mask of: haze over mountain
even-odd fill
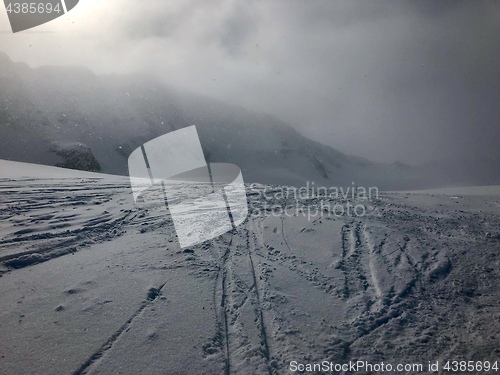
[[[287,124],[272,116],[254,112],[206,98],[173,89],[151,77],[136,75],[96,75],[86,68],[45,66],[33,69],[23,63],[13,63],[6,54],[0,53],[0,125],[2,135],[0,142],[0,158],[123,175],[127,174],[127,158],[134,149],[155,137],[192,124],[196,125],[208,160],[212,162],[228,162],[236,164],[242,169],[246,183],[252,182],[303,186],[307,181],[326,186],[338,186],[356,184],[384,189],[408,189],[454,185],[493,184],[500,183],[500,161],[432,163],[422,167],[414,167],[399,163],[384,164],[345,154],[304,137]]]
[[[500,347],[500,151],[499,2],[427,0],[412,1],[170,0],[134,1],[68,0],[60,2],[64,11],[5,1],[6,11],[0,15],[0,374],[46,375],[73,374],[217,374],[364,373],[435,374],[466,367],[469,374],[498,370]],[[17,19],[25,25],[55,16],[54,20],[18,33]]]

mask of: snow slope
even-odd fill
[[[69,178],[86,178],[101,179],[105,178],[109,181],[110,179],[127,181],[129,177],[112,175],[100,173],[90,172],[64,168],[54,167],[45,165],[28,163],[5,160],[0,159],[0,178],[4,179],[8,178],[13,179],[25,178],[46,179],[58,178],[62,179]]]
[[[288,215],[272,215],[266,203],[290,208],[297,204],[289,198],[266,200],[262,192],[279,191],[279,186],[254,185],[246,190],[251,216],[236,230],[186,250],[180,250],[170,218],[162,211],[134,206],[127,179],[23,164],[1,163],[0,185],[0,374],[288,374],[290,361],[310,363],[326,360],[342,364],[354,359],[391,363],[425,363],[439,359],[496,360],[499,346],[500,195],[445,196],[434,193],[388,193],[373,201],[308,198],[298,202],[304,211]],[[324,204],[365,204],[366,216],[335,216]],[[311,217],[303,216],[306,211],[322,213]]]

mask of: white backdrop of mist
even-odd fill
[[[43,65],[81,65],[103,74],[115,73],[146,72],[170,85],[251,109],[272,114],[288,122],[306,136],[344,152],[377,161],[419,163],[431,160],[499,158],[500,154],[499,130],[500,126],[500,43],[500,1],[362,1],[358,0],[328,1],[271,0],[267,1],[191,0],[105,1],[81,0],[76,8],[63,17],[31,30],[15,34],[11,34],[6,12],[0,10],[0,48],[15,61],[23,61],[33,67]]]

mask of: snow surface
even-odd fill
[[[499,284],[500,276],[500,195],[488,187],[488,195],[454,192],[447,196],[437,192],[385,193],[378,200],[351,203],[366,203],[366,217],[328,215],[328,211],[310,219],[302,214],[274,216],[265,209],[262,191],[270,188],[260,184],[247,188],[248,207],[253,214],[236,230],[186,250],[179,247],[172,223],[165,211],[135,205],[127,178],[20,163],[1,161],[0,194],[0,374],[287,374],[290,361],[310,363],[326,360],[342,364],[354,359],[391,363],[425,363],[439,359],[496,360],[500,346]],[[301,202],[306,208],[318,208],[321,200],[312,197]],[[286,208],[296,203],[288,199],[270,202]],[[347,200],[330,200],[330,204],[348,204]]]

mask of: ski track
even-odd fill
[[[371,283],[375,291],[376,297],[379,298],[382,296],[382,292],[377,275],[377,270],[376,270],[374,262],[377,255],[375,251],[375,247],[370,238],[368,233],[364,227],[363,234],[364,242],[368,248],[369,268],[370,273]]]
[[[344,298],[348,298],[359,293],[363,293],[368,290],[369,286],[365,272],[362,265],[362,258],[364,255],[360,234],[360,223],[355,223],[345,227],[345,235],[342,242],[344,243],[342,264],[341,268],[345,275],[344,294]]]
[[[217,313],[220,330],[215,336],[224,338],[225,364],[224,374],[236,373],[233,367],[233,357],[239,362],[243,361],[249,355],[261,357],[265,363],[268,372],[272,373],[268,363],[270,352],[267,330],[260,294],[264,289],[260,281],[260,272],[254,260],[256,249],[253,225],[250,220],[231,234],[231,239],[227,243],[224,238],[215,240],[210,252],[220,267],[215,285],[214,298],[215,307],[219,308]],[[258,328],[258,342],[253,342],[248,332],[241,332],[245,327],[239,320],[242,314],[242,308],[246,308],[251,303],[254,316],[253,319]],[[253,283],[249,284],[242,280],[235,271],[235,255],[235,251],[244,252],[243,256],[248,258],[248,268],[242,269],[250,275]],[[233,239],[238,237],[240,244],[233,244]],[[256,347],[261,347],[258,351],[254,351]]]
[[[161,291],[165,284],[161,284],[157,289],[154,298],[148,298],[148,300],[141,304],[139,308],[114,334],[109,337],[106,341],[99,349],[83,362],[79,368],[72,375],[83,375],[88,373],[92,370],[92,366],[100,360],[108,351],[112,350],[113,346],[120,338],[131,326],[133,324],[134,320],[138,318],[142,312],[156,300],[160,295]]]
[[[248,254],[251,266],[251,270],[254,283],[254,288],[257,307],[258,321],[260,329],[260,335],[263,352],[268,366],[269,373],[271,373],[269,365],[270,355],[271,355],[270,350],[265,319],[263,310],[261,293],[265,293],[265,289],[260,280],[261,271],[256,271],[256,266],[254,261],[254,257],[256,253],[257,243],[257,233],[261,235],[261,227],[257,224],[256,226],[252,220],[250,222],[250,231],[246,230],[249,237],[248,244]]]

